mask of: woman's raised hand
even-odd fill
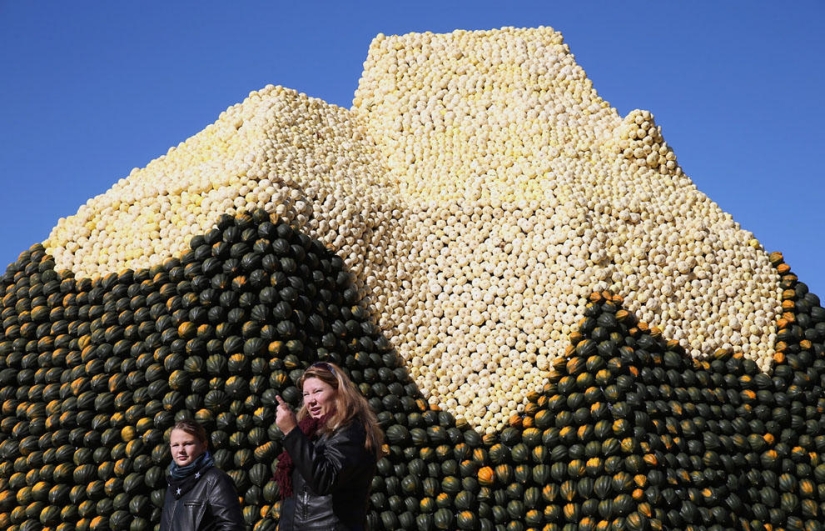
[[[297,417],[288,404],[278,395],[276,399],[278,403],[276,410],[276,425],[285,436],[297,426]]]

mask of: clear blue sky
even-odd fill
[[[689,2],[635,1],[388,1],[176,1],[0,0],[0,269],[34,243],[44,240],[59,217],[71,215],[87,200],[215,121],[221,112],[267,84],[282,85],[349,108],[371,40],[377,34],[546,26],[560,30],[600,95],[625,115],[634,108],[650,109],[693,183],[761,241],[768,251],[780,250],[799,277],[825,300],[825,275],[822,271],[825,191],[822,156],[825,143],[825,30],[825,2],[811,0],[783,3],[760,1]]]

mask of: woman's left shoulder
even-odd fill
[[[357,419],[353,419],[344,425],[340,426],[331,433],[330,438],[331,439],[352,441],[354,442],[363,441],[366,437],[366,431],[364,426],[361,421]]]
[[[212,466],[203,472],[203,477],[208,481],[213,484],[223,482],[227,482],[232,483],[232,479],[230,477],[226,472],[215,466]]]
[[[355,418],[341,428],[347,430],[348,433],[353,434],[360,436],[366,436],[366,427],[360,419]]]

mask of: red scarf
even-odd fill
[[[273,479],[278,483],[282,500],[293,495],[291,475],[294,469],[294,463],[288,452],[284,449],[278,457]],[[304,435],[311,439],[315,436],[319,428],[325,424],[326,416],[317,419],[310,416],[308,416],[299,422],[298,427]]]

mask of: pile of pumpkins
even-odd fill
[[[294,386],[303,369],[315,361],[331,361],[343,366],[377,414],[389,453],[379,463],[370,498],[369,526],[374,530],[489,530],[824,529],[825,510],[825,310],[776,253],[770,256],[781,278],[784,312],[777,323],[776,355],[771,373],[762,373],[753,361],[723,349],[692,360],[679,345],[622,308],[622,299],[607,292],[593,294],[565,355],[554,362],[549,381],[499,433],[482,436],[463,420],[429,406],[405,366],[362,303],[341,258],[299,231],[259,211],[221,217],[215,229],[193,238],[187,254],[150,269],[115,273],[93,280],[58,271],[41,245],[22,253],[0,279],[0,528],[11,530],[141,530],[158,528],[169,462],[168,431],[177,419],[192,417],[206,426],[217,465],[228,472],[241,496],[245,521],[255,531],[276,529],[281,497],[272,477],[282,438],[273,421],[277,394],[298,408],[302,393]]]

